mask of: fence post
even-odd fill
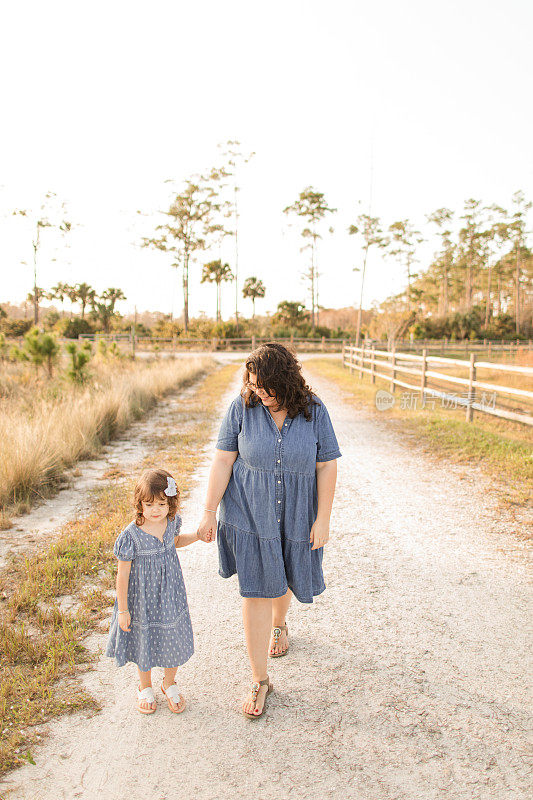
[[[135,343],[136,335],[135,327],[133,324],[130,329],[131,347],[132,358],[135,359],[135,347],[136,341]]]
[[[343,338],[342,343],[342,359],[343,369],[345,366],[345,341]]]
[[[217,349],[217,338],[212,338],[211,343],[211,348],[213,351]]]
[[[424,407],[425,397],[426,380],[427,358],[427,352],[426,348],[423,348],[422,353],[422,359],[421,380],[421,384],[420,388],[421,394],[422,407]]]
[[[354,355],[353,348],[353,344],[350,343],[348,347],[349,351],[348,358],[349,358],[349,362],[348,363],[350,375],[352,375],[354,367],[353,362]]]
[[[372,343],[371,348],[371,383],[375,384],[375,352],[375,343]]]
[[[322,336],[321,339],[321,349],[323,353],[325,350],[325,336]]]
[[[468,395],[466,413],[466,421],[470,423],[473,419],[473,409],[471,404],[474,402],[475,396],[475,388],[473,384],[476,379],[475,353],[471,353],[470,357],[469,376]]]
[[[252,336],[251,342],[251,346],[252,350],[255,350],[256,346],[256,337],[254,333]]]
[[[492,342],[493,341],[489,340],[488,345],[488,358],[490,361],[491,353],[491,348]]]
[[[363,375],[365,351],[365,341],[363,338],[361,346],[361,351],[359,355],[359,368],[360,366],[359,377],[361,381],[363,379]]]
[[[390,390],[393,394],[395,390],[395,382],[396,372],[395,368],[396,360],[396,348],[394,344],[392,348],[391,371],[391,377]]]

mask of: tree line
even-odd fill
[[[34,306],[34,323],[37,324],[39,320],[39,307],[43,299],[53,300],[58,299],[62,306],[66,298],[72,303],[80,305],[80,320],[85,320],[86,310],[89,309],[89,315],[92,320],[99,323],[105,332],[109,332],[111,320],[116,316],[116,303],[120,300],[127,300],[126,296],[121,288],[110,287],[99,293],[88,284],[84,282],[71,285],[60,281],[48,291],[40,287],[34,287],[33,292],[28,293],[27,300]],[[83,326],[79,326],[82,333]]]
[[[360,212],[346,231],[358,241],[358,254],[354,271],[361,273],[357,306],[356,340],[361,336],[364,288],[368,270],[376,261],[369,258],[371,251],[379,252],[403,271],[406,289],[380,303],[380,311],[398,318],[397,336],[430,319],[447,318],[451,314],[476,315],[476,327],[490,330],[492,321],[512,311],[514,332],[518,338],[531,329],[533,258],[528,242],[528,214],[532,205],[520,191],[514,194],[510,211],[496,204],[484,205],[477,199],[468,199],[459,213],[443,206],[427,214],[425,235],[410,219],[400,218],[387,225],[377,216]],[[219,146],[219,163],[202,174],[189,177],[179,185],[170,180],[171,200],[152,236],[143,236],[139,245],[169,254],[171,267],[180,268],[183,294],[183,328],[186,335],[189,331],[189,274],[192,264],[202,267],[201,282],[216,284],[216,323],[222,324],[221,293],[223,284],[233,282],[235,286],[235,334],[240,333],[239,290],[239,197],[241,172],[255,154],[243,152],[237,140]],[[92,319],[100,323],[104,331],[108,331],[118,300],[126,299],[121,289],[109,288],[98,294],[86,282],[72,286],[60,282],[47,293],[37,285],[37,260],[43,228],[54,227],[66,236],[73,227],[63,204],[59,204],[54,193],[48,193],[36,214],[20,208],[14,214],[30,218],[33,232],[34,290],[27,295],[34,308],[34,324],[38,323],[40,302],[44,297],[80,303],[82,321],[88,307]],[[330,222],[339,209],[330,206],[323,193],[308,185],[283,211],[292,224],[297,224],[307,265],[303,274],[309,288],[311,332],[315,333],[320,324],[320,243],[324,236],[336,233]],[[255,315],[255,301],[266,296],[266,286],[256,275],[244,279],[241,296],[252,301],[252,319]],[[221,251],[226,238],[234,239],[234,251],[231,264],[220,257],[206,261],[203,252]],[[425,269],[420,269],[420,246],[431,238],[437,243],[433,257]]]
[[[400,328],[407,330],[424,317],[446,317],[451,313],[467,314],[483,305],[484,327],[489,329],[492,320],[512,308],[516,336],[520,337],[532,321],[523,317],[532,297],[533,257],[526,240],[529,232],[527,217],[532,205],[519,190],[513,195],[511,211],[495,204],[483,205],[480,200],[467,199],[461,214],[443,207],[426,215],[427,235],[423,234],[410,219],[402,218],[385,225],[378,216],[360,212],[346,231],[359,242],[359,254],[354,271],[361,272],[357,310],[356,340],[361,332],[364,288],[371,251],[378,251],[404,272],[405,290],[383,302],[383,310],[402,307]],[[191,263],[200,260],[201,252],[218,247],[226,236],[238,236],[236,163],[248,161],[239,151],[237,142],[232,142],[231,158],[202,175],[187,180],[180,191],[176,192],[154,237],[144,238],[141,245],[172,253],[172,265],[183,269],[184,330],[188,331],[188,277]],[[303,274],[309,288],[311,326],[313,331],[319,326],[320,297],[319,292],[319,245],[324,235],[335,233],[329,221],[337,211],[315,187],[307,186],[283,211],[298,227],[308,266]],[[203,265],[202,282],[208,281],[217,283],[217,318],[220,322],[220,293],[222,282],[237,281],[237,276],[229,264],[218,259]],[[420,246],[431,238],[438,243],[433,258],[425,270],[418,271]],[[264,297],[265,287],[254,275],[245,282],[245,297],[251,297],[255,308],[255,298]],[[235,318],[238,331],[239,316],[236,299]],[[234,194],[228,197],[228,185]],[[235,253],[235,269],[239,259]]]

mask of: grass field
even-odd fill
[[[59,374],[52,380],[36,379],[31,368],[5,364],[0,374],[0,529],[10,526],[10,515],[27,511],[34,502],[51,495],[61,483],[64,470],[80,459],[95,456],[106,442],[127,428],[132,421],[139,418],[167,393],[185,385],[198,378],[213,362],[208,357],[144,362],[116,359],[91,362],[91,379],[80,388]]]

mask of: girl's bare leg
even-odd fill
[[[284,596],[272,599],[272,627],[282,626],[286,624],[286,617],[293,595],[289,588]],[[272,635],[269,647],[270,654],[276,654],[284,652],[288,646],[288,638],[284,629],[280,636],[276,645]]]
[[[243,598],[242,609],[245,636],[249,660],[252,672],[252,681],[258,682],[267,678],[267,655],[272,616],[272,600],[268,598]],[[255,709],[261,712],[263,707],[267,689],[267,686],[261,686],[254,704],[251,693],[242,704],[242,709],[248,713],[253,713]]]
[[[139,680],[141,690],[152,686],[151,674],[151,670],[144,672],[138,668]],[[141,700],[140,706],[145,709],[156,708],[157,706],[155,702],[151,704],[145,700]]]

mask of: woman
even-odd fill
[[[199,526],[199,534],[217,531],[220,576],[228,578],[237,572],[240,592],[243,598],[243,617],[246,642],[252,673],[252,685],[249,697],[241,704],[244,715],[254,719],[262,714],[266,696],[273,689],[267,674],[267,653],[274,657],[285,655],[288,649],[286,617],[293,593],[301,603],[311,603],[325,588],[322,570],[323,548],[329,537],[329,523],[336,482],[336,460],[341,454],[326,407],[304,382],[300,365],[292,353],[281,344],[272,342],[259,346],[246,359],[242,391],[231,403],[222,422],[209,476],[204,515]],[[216,509],[220,502],[220,514],[217,526]]]

